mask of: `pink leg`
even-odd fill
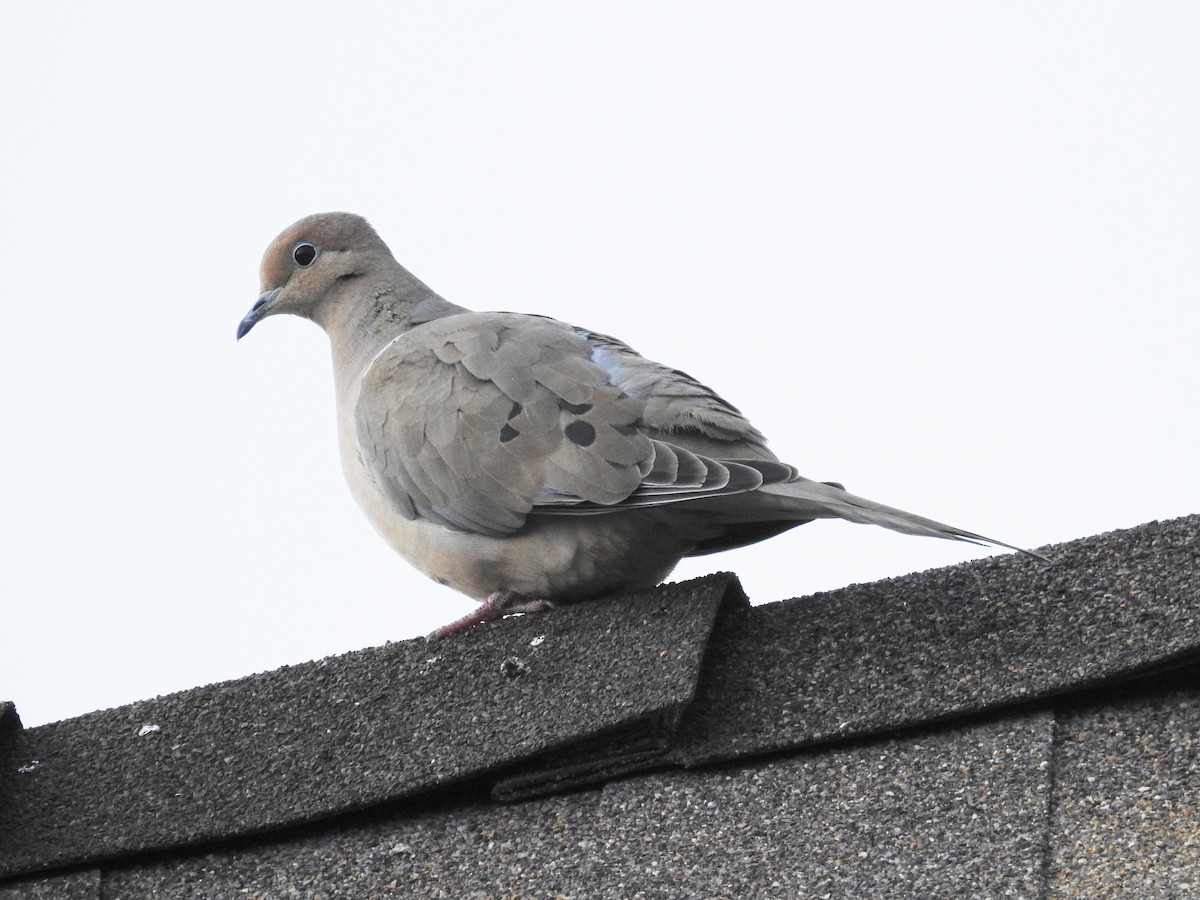
[[[473,626],[498,619],[510,614],[540,612],[553,607],[549,601],[533,598],[511,591],[498,591],[493,593],[474,610],[458,619],[436,629],[427,636],[427,640],[433,640],[468,628]]]

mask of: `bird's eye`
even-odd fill
[[[315,259],[317,255],[317,249],[313,244],[306,242],[302,242],[295,246],[293,250],[293,258],[298,265],[302,267],[308,267]]]

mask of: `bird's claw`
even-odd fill
[[[427,636],[427,640],[434,640],[459,631],[513,614],[524,614],[541,612],[553,608],[553,604],[547,600],[539,598],[532,598],[514,591],[497,591],[488,596],[475,610],[433,631]]]

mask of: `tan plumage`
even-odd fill
[[[652,362],[617,340],[540,316],[466,310],[442,299],[400,266],[366,220],[348,213],[308,216],[284,231],[267,249],[262,264],[262,294],[238,328],[239,339],[264,317],[287,312],[315,320],[329,334],[333,356],[341,457],[351,491],[376,528],[400,554],[436,580],[487,602],[466,624],[546,601],[568,601],[655,585],[683,558],[751,543],[816,518],[836,517],[916,534],[1010,546],[803,478],[769,451],[761,434],[731,405],[686,374]]]

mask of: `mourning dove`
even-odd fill
[[[907,533],[1019,548],[847,493],[837,484],[812,481],[771,453],[763,436],[734,406],[685,373],[652,361],[615,339],[539,315],[471,311],[446,301],[402,267],[367,221],[355,214],[333,213],[308,216],[285,230],[267,248],[261,266],[261,295],[237,327],[239,340],[264,318],[285,312],[311,319],[324,329],[331,341],[341,461],[350,490],[371,523],[393,548],[428,577],[483,602],[479,609],[435,633],[445,633],[512,612],[656,586],[682,559],[750,544],[818,518],[839,518]]]

